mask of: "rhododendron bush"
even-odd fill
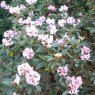
[[[79,17],[76,17],[69,14],[69,6],[68,6],[63,3],[59,6],[56,6],[52,3],[46,5],[48,6],[45,6],[46,13],[41,11],[41,9],[39,13],[39,9],[36,9],[37,4],[40,5],[39,2],[41,0],[13,0],[11,4],[9,5],[4,1],[1,2],[0,7],[3,8],[11,14],[12,15],[8,18],[11,20],[12,24],[12,28],[6,31],[4,31],[3,36],[2,43],[0,46],[1,50],[0,51],[0,80],[1,78],[0,87],[1,91],[0,89],[2,95],[33,95],[37,94],[38,95],[41,93],[41,95],[78,95],[82,92],[83,88],[82,86],[84,82],[84,79],[81,74],[81,69],[83,69],[83,65],[88,62],[91,61],[91,53],[92,51],[89,45],[85,40],[85,37],[81,36],[80,31],[81,33],[80,25],[81,27],[82,19],[82,14],[79,14]]]

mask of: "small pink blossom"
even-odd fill
[[[68,75],[67,79],[70,83],[68,84],[70,85],[68,85],[70,89],[69,89],[68,93],[73,94],[77,94],[79,91],[79,89],[83,82],[81,76],[79,76],[75,78],[73,75],[73,77],[69,77]]]
[[[32,48],[25,48],[23,52],[23,56],[28,59],[29,59],[33,58],[35,53],[34,53]]]
[[[42,26],[42,23],[39,19],[35,21],[35,25],[38,26]]]
[[[45,35],[41,34],[42,35],[38,35],[38,40],[41,40],[41,43],[45,46],[49,48],[52,46],[53,40],[53,35],[47,35],[49,34]]]
[[[38,33],[38,32],[37,28],[33,25],[32,24],[29,28],[27,25],[26,30],[26,35],[29,35],[27,36],[31,37],[34,36],[32,37],[37,37]]]
[[[68,17],[67,22],[68,24],[73,25],[76,21],[75,22],[75,18],[71,17]]]
[[[18,74],[21,76],[22,75],[26,75],[26,74],[31,72],[33,69],[28,63],[24,63],[20,65],[19,65],[17,69],[18,70]]]
[[[81,50],[81,54],[89,54],[91,50],[89,50],[91,49],[85,46],[83,46],[83,48]]]
[[[25,75],[26,81],[28,84],[35,86],[39,84],[40,78],[40,74],[38,72],[34,71],[31,72]]]
[[[26,17],[28,18],[24,20],[24,24],[30,24],[31,22],[31,17]]]
[[[49,5],[47,8],[47,9],[52,11],[56,11],[56,7],[52,5]]]
[[[85,46],[83,46],[83,48],[81,50],[81,60],[89,60],[90,56],[90,52],[91,52],[90,48],[89,48]]]
[[[39,21],[44,22],[46,18],[44,17],[46,16],[40,16],[39,19]]]
[[[65,23],[66,25],[66,20],[64,19],[60,19],[59,21],[58,19],[58,24],[60,27],[64,27]]]
[[[20,14],[21,9],[19,8],[21,7],[18,6],[14,7],[9,7],[9,13],[14,14],[15,13],[16,14]]]
[[[59,7],[59,11],[61,12],[66,11],[68,11],[68,7],[65,5],[63,5],[63,7],[62,5],[60,9]]]
[[[2,43],[6,46],[11,46],[13,43],[12,39],[8,39],[4,38],[2,41]]]
[[[17,33],[11,30],[7,30],[9,31],[4,32],[3,36],[7,38],[11,38],[15,37],[16,34]]]
[[[51,24],[55,24],[55,19],[53,19],[47,18],[46,23],[50,25]]]
[[[68,73],[68,67],[66,66],[62,66],[64,67],[58,67],[57,71],[60,77],[61,76],[66,76]]]

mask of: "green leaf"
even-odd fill
[[[43,63],[39,63],[36,67],[36,69],[39,69],[45,66],[44,65]]]
[[[61,94],[63,95],[67,95],[69,93],[66,91]]]
[[[51,69],[54,69],[55,67],[58,63],[57,62],[53,62],[52,64],[51,62]]]
[[[13,93],[13,88],[11,87],[12,88],[8,88],[8,91],[7,89],[6,95],[12,95]]]
[[[37,86],[35,86],[38,91],[41,92],[41,88],[38,84]]]
[[[12,80],[10,79],[5,79],[2,81],[2,85],[3,84],[7,86],[11,86]]]
[[[54,91],[50,91],[49,94],[50,95],[57,95]]]
[[[28,92],[28,95],[31,95],[32,91],[32,86],[28,86],[27,88]]]

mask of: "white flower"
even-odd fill
[[[20,82],[20,78],[18,74],[16,74],[16,78],[15,79],[12,83],[13,84],[17,84],[18,86]]]
[[[26,0],[26,2],[30,5],[31,5],[37,2],[37,0]]]
[[[43,45],[48,47],[49,49],[52,45],[53,41],[53,35],[47,35],[49,34],[45,35],[41,34],[42,35],[38,35],[38,40],[41,40],[41,42]]]
[[[33,58],[35,53],[34,53],[32,48],[25,48],[23,52],[23,56],[28,59],[29,59]]]
[[[38,31],[34,25],[29,26],[31,27],[26,27],[26,35],[29,35],[27,36],[31,37],[34,36],[32,37],[37,37],[38,33]]]
[[[47,18],[46,23],[50,25],[51,24],[55,24],[55,19],[53,19]]]
[[[24,63],[20,65],[19,65],[17,69],[18,71],[18,73],[21,77],[21,75],[25,75],[31,71],[32,69],[33,71],[33,67],[31,67],[28,63]]]
[[[31,17],[26,17],[28,18],[24,20],[25,25],[26,24],[30,24],[31,22]]]
[[[75,22],[75,18],[71,17],[68,17],[67,22],[69,24],[73,25]]]
[[[8,39],[4,38],[2,41],[2,43],[6,46],[11,46],[13,43],[12,39]]]
[[[24,22],[23,18],[19,18],[18,21],[20,24],[24,24]]]
[[[63,7],[62,5],[60,9],[59,7],[59,11],[61,12],[69,10],[67,9],[69,8],[65,5],[63,5]]]
[[[60,27],[64,27],[64,25],[66,22],[66,20],[62,19],[60,20],[58,20],[58,24]]]
[[[1,1],[0,6],[2,7],[0,8],[5,8],[6,6],[6,2],[5,1]]]
[[[33,66],[32,68],[28,63],[24,63],[18,66],[18,72],[20,76],[23,75],[24,75],[26,79],[26,83],[27,83],[34,86],[38,85],[40,80],[40,74],[36,71],[33,70]]]
[[[3,36],[7,38],[11,38],[15,37],[16,32],[15,32],[11,30],[7,30],[9,31],[4,32]]]
[[[55,25],[50,25],[49,27],[50,29],[49,30],[50,34],[55,34],[57,30]]]
[[[9,13],[14,14],[15,13],[16,14],[20,14],[20,7],[18,6],[14,7],[10,7],[9,9]]]
[[[38,72],[34,71],[33,71],[29,73],[25,76],[26,80],[27,83],[34,86],[38,85],[40,80],[40,74]]]

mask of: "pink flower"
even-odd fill
[[[33,66],[32,68],[28,63],[24,63],[18,66],[18,72],[20,76],[23,75],[25,76],[26,82],[27,83],[34,86],[38,85],[40,80],[40,74],[36,71],[33,70]]]
[[[13,43],[12,39],[6,39],[6,38],[2,40],[2,43],[6,46],[11,46]]]
[[[21,76],[22,75],[26,75],[26,74],[31,72],[32,70],[33,72],[33,67],[31,67],[28,63],[24,63],[20,65],[19,65],[17,69],[18,70],[18,74]]]
[[[29,35],[27,36],[31,37],[34,36],[32,37],[37,37],[38,33],[38,31],[34,25],[29,26],[31,27],[26,27],[26,35]],[[39,23],[40,26],[40,23],[39,22],[36,23],[38,24]]]
[[[33,58],[35,53],[34,53],[32,48],[25,48],[23,52],[23,56],[28,59],[29,59]]]
[[[76,79],[73,75],[73,77],[69,77],[68,75],[67,79],[70,83],[68,84],[70,85],[68,85],[70,89],[69,89],[68,93],[72,94],[76,94],[80,91],[77,89],[79,89],[83,82],[81,76],[76,77]]]
[[[7,38],[11,38],[15,37],[16,34],[17,33],[11,30],[7,30],[9,31],[4,32],[3,36]]]
[[[44,17],[46,16],[40,16],[39,19],[39,21],[44,22],[46,18]]]
[[[46,23],[50,25],[51,24],[55,24],[55,19],[53,19],[47,18]]]
[[[69,10],[67,9],[69,8],[65,5],[63,5],[63,7],[62,5],[60,9],[59,7],[59,11],[61,12]]]
[[[73,25],[76,21],[75,22],[75,18],[71,17],[68,17],[67,22],[67,23]]]
[[[40,74],[38,72],[34,71],[31,72],[25,75],[26,81],[28,84],[35,86],[39,84],[40,78]]]
[[[41,34],[42,35],[38,35],[38,40],[41,40],[41,42],[43,45],[48,47],[49,49],[52,45],[53,41],[53,35],[47,35],[49,34],[45,35]]]
[[[91,49],[85,46],[83,46],[83,48],[81,50],[81,54],[89,54],[91,50],[89,50]]]
[[[21,9],[19,8],[21,7],[18,6],[14,7],[9,7],[9,13],[14,14],[15,13],[16,14],[20,14]]]
[[[81,57],[80,55],[81,60],[85,60],[83,61],[88,60],[89,60],[90,56],[90,52],[91,52],[90,48],[89,48],[85,46],[83,46],[83,48],[81,50]]]
[[[52,11],[56,11],[56,7],[52,5],[49,5],[47,8],[47,9]]]
[[[38,19],[37,21],[36,19],[35,25],[38,26],[42,26],[42,22]]]
[[[61,76],[66,76],[68,73],[68,67],[66,66],[62,66],[64,67],[58,67],[57,71],[60,77]]]
[[[80,59],[84,61],[89,60],[90,56],[90,54],[85,55],[87,54],[83,54],[79,57],[82,58]]]
[[[61,18],[58,22],[58,24],[60,27],[64,27],[65,23],[66,25],[66,20],[62,19]]]

